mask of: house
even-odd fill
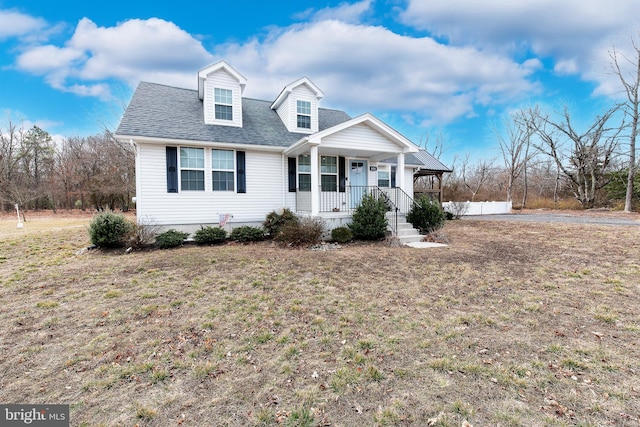
[[[145,82],[139,84],[116,131],[116,139],[134,144],[136,151],[136,201],[138,221],[191,231],[208,224],[260,225],[268,213],[285,207],[301,215],[322,216],[331,228],[346,224],[363,194],[369,192],[384,193],[398,213],[405,213],[412,203],[414,173],[428,167],[441,175],[449,169],[382,121],[369,113],[352,118],[344,112],[319,106],[324,94],[309,78],[303,77],[284,87],[274,100],[268,101],[242,97],[248,80],[224,60],[199,70],[197,91]]]

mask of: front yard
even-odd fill
[[[465,420],[473,426],[630,426],[640,424],[640,227],[467,221],[448,222],[445,231],[451,246],[437,249],[394,248],[381,244],[354,244],[328,251],[280,248],[268,242],[123,253],[94,251],[76,253],[88,244],[87,219],[56,220],[49,226],[29,221],[21,231],[8,219],[0,220],[0,351],[0,401],[4,403],[70,403],[71,425],[302,426],[404,425],[460,426]]]

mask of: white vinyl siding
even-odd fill
[[[318,101],[316,95],[305,84],[301,84],[293,89],[287,97],[276,110],[282,121],[290,132],[305,133],[309,134],[318,132]],[[304,101],[309,103],[310,128],[302,128],[298,127],[297,101]]]
[[[222,69],[207,76],[204,86],[204,97],[203,101],[204,117],[205,124],[217,124],[221,125],[242,127],[242,111],[241,88],[237,80],[226,71]],[[223,118],[216,119],[216,105],[224,107],[230,105],[231,107],[231,120]],[[218,97],[218,101],[224,100],[226,102],[216,102],[216,89],[218,89],[218,94],[226,94],[223,98]],[[228,92],[225,91],[231,91],[231,98],[227,97]],[[224,118],[228,116],[223,114]],[[220,107],[218,112],[221,112]]]
[[[359,124],[352,127],[328,136],[322,139],[322,145],[323,149],[329,149],[333,148],[340,149],[346,147],[355,150],[360,150],[384,152],[389,152],[391,157],[395,156],[400,147],[370,127],[364,124]]]
[[[231,223],[262,223],[269,212],[281,208],[283,203],[283,186],[279,184],[282,180],[282,155],[278,153],[251,151],[246,151],[246,193],[237,193],[233,191],[212,191],[211,179],[205,179],[205,191],[187,191],[176,193],[167,193],[166,182],[166,149],[164,145],[138,143],[138,153],[142,160],[138,163],[137,178],[139,182],[136,193],[138,204],[138,218],[162,226],[194,225],[217,224],[220,214],[232,214]],[[210,171],[212,166],[210,150],[205,148],[205,170]]]

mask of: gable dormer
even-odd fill
[[[247,81],[245,77],[224,61],[219,61],[198,72],[198,96],[203,103],[204,117],[205,124],[211,124],[229,126],[242,127],[242,96]]]
[[[313,82],[306,77],[303,77],[288,85],[283,89],[271,106],[271,109],[275,110],[287,128],[290,132],[303,133],[309,134],[318,132],[318,105],[324,94]]]

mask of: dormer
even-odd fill
[[[229,126],[242,127],[242,95],[246,86],[247,79],[224,61],[219,61],[207,67],[198,72],[198,97],[203,101],[204,119],[205,124],[209,124]]]
[[[271,109],[275,110],[287,128],[290,132],[311,134],[318,132],[318,105],[324,94],[313,82],[306,77],[303,77],[288,85],[283,89],[271,106]]]

